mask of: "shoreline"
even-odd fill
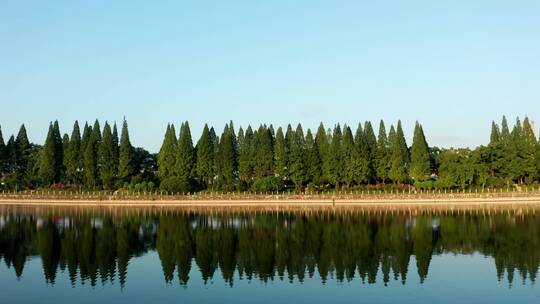
[[[316,207],[418,207],[442,207],[475,206],[479,207],[496,206],[505,206],[512,207],[518,205],[531,207],[536,206],[540,207],[540,195],[532,196],[508,197],[456,197],[408,198],[353,198],[336,196],[331,198],[326,197],[322,198],[270,197],[252,198],[207,199],[203,198],[191,199],[138,198],[117,198],[113,199],[107,198],[79,198],[43,197],[36,198],[24,197],[0,197],[0,205],[23,206],[88,206],[96,207],[100,206],[129,207],[243,207],[249,208],[254,207],[301,207],[305,208]]]

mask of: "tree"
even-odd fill
[[[15,151],[16,155],[15,159],[16,163],[16,173],[22,178],[27,171],[28,167],[28,162],[30,158],[30,155],[32,148],[27,136],[27,132],[24,123],[20,128],[17,136],[15,140]]]
[[[343,163],[341,158],[342,144],[342,133],[341,128],[338,123],[334,128],[334,130],[330,142],[327,165],[329,167],[328,172],[328,177],[330,182],[334,185],[336,189],[339,189],[340,184],[342,180],[343,172]]]
[[[345,125],[344,127],[342,149],[341,153],[341,157],[343,161],[343,181],[349,189],[351,183],[362,180],[361,173],[361,161],[360,157],[359,150],[355,144],[351,129]]]
[[[528,118],[529,117],[525,117],[522,128],[521,141],[520,148],[523,159],[522,168],[521,167],[522,182],[532,183],[536,177],[537,171],[535,158],[537,143],[533,128]]]
[[[369,129],[363,130],[361,125],[359,122],[356,132],[355,136],[354,143],[356,151],[355,164],[355,176],[354,181],[357,183],[369,183],[373,178],[374,173],[373,172],[372,158],[371,154],[374,149],[371,137],[372,136],[366,133],[370,132],[373,133],[373,132],[369,123],[368,128]]]
[[[130,141],[127,121],[124,118],[122,127],[120,143],[119,152],[118,179],[125,181],[128,181],[135,173],[133,158],[133,148]]]
[[[91,133],[86,141],[84,153],[83,157],[84,167],[84,179],[87,186],[95,187],[98,183],[98,162],[97,155],[99,144],[101,140],[101,135],[99,122],[96,120],[93,127],[91,128]],[[83,134],[83,138],[82,142],[85,142],[85,133],[89,132],[90,130],[89,128],[85,128],[85,132]]]
[[[255,177],[259,178],[273,175],[273,150],[274,140],[271,132],[265,125],[261,125],[255,135],[253,142],[254,164],[253,168]]]
[[[177,141],[175,128],[173,124],[168,124],[166,130],[163,142],[158,155],[158,170],[157,174],[159,178],[163,180],[170,177],[174,176],[175,172],[174,168],[176,163],[177,145]]]
[[[215,151],[214,143],[210,133],[210,130],[206,124],[205,125],[202,134],[198,142],[196,148],[197,154],[196,161],[196,171],[198,176],[204,183],[206,188],[212,185],[215,175],[215,167],[214,163]]]
[[[180,190],[183,191],[188,192],[192,190],[192,179],[194,170],[195,158],[194,151],[191,134],[188,122],[186,121],[181,127],[177,147],[175,170],[175,174],[180,180],[182,186]]]
[[[317,130],[315,137],[315,143],[319,150],[318,153],[321,160],[321,171],[322,169],[321,180],[324,181],[329,181],[331,173],[330,154],[330,147],[328,137],[324,127],[323,123],[321,122]]]
[[[321,161],[319,153],[319,149],[310,129],[308,129],[306,135],[306,167],[306,173],[307,181],[316,184],[320,183],[322,172],[321,165]]]
[[[384,184],[388,178],[390,167],[390,162],[389,155],[390,157],[388,141],[386,133],[385,125],[383,120],[380,121],[379,130],[377,144],[375,155],[375,169],[378,180]]]
[[[3,176],[7,171],[8,156],[6,146],[3,137],[1,127],[0,128],[0,181],[3,177]]]
[[[423,181],[429,179],[431,172],[430,167],[430,163],[429,148],[427,143],[425,137],[422,126],[417,122],[416,122],[411,150],[410,174],[411,178],[417,181]]]
[[[492,145],[498,143],[500,139],[500,133],[499,129],[497,125],[493,120],[492,122],[490,140],[490,144]]]
[[[400,184],[406,182],[408,178],[409,154],[407,146],[401,125],[401,121],[398,121],[397,128],[393,145],[392,150],[391,166],[390,173],[390,177],[395,183]]]
[[[50,122],[48,134],[46,139],[45,144],[42,149],[41,155],[40,168],[39,173],[41,177],[46,184],[51,184],[55,182],[56,175],[55,168],[55,143],[54,132],[52,124]]]
[[[250,125],[249,124],[245,132],[240,127],[238,138],[239,151],[238,152],[238,164],[239,178],[242,183],[246,184],[249,189],[252,182],[254,175],[253,169],[254,165],[254,149],[253,148],[254,134]]]
[[[292,181],[295,185],[296,191],[301,191],[302,186],[306,179],[306,172],[304,156],[305,156],[305,140],[302,128],[300,124],[298,124],[296,129],[291,137],[290,148],[290,176]]]
[[[221,189],[230,191],[236,188],[235,182],[237,174],[238,167],[237,158],[237,144],[233,126],[231,121],[230,125],[226,124],[220,140],[218,154],[219,152],[218,159],[219,163],[218,170],[218,179]]]
[[[99,175],[101,179],[104,189],[111,189],[114,183],[114,179],[116,175],[115,157],[115,153],[114,142],[112,133],[110,125],[106,122],[105,122],[102,139],[99,144],[98,151],[98,161]]]
[[[504,141],[503,142],[503,143],[508,144],[510,140],[510,133],[506,117],[504,115],[502,121],[501,125],[500,140]]]
[[[288,164],[287,149],[287,145],[283,131],[281,127],[279,127],[276,133],[275,140],[274,150],[275,174],[283,180],[287,179],[288,177],[287,162]]]
[[[81,160],[81,136],[78,121],[75,121],[71,135],[69,144],[64,156],[65,159],[64,164],[66,168],[66,176],[69,183],[76,184],[81,181],[80,172],[81,167],[82,169]]]

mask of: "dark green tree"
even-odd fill
[[[254,148],[253,144],[254,138],[254,134],[252,129],[249,124],[245,132],[240,127],[238,138],[239,151],[238,152],[238,164],[239,178],[241,182],[245,184],[249,188],[253,180],[254,174]]]
[[[400,121],[398,121],[395,137],[392,149],[391,167],[390,172],[390,177],[394,183],[400,184],[405,182],[408,180],[409,158],[409,153]]]
[[[310,129],[308,129],[306,135],[306,173],[307,181],[312,183],[316,185],[320,182],[322,174],[321,164],[321,160],[319,154],[319,149]]]
[[[66,168],[66,176],[69,183],[76,184],[81,182],[80,172],[82,168],[81,159],[81,136],[78,121],[75,121],[70,139],[69,145],[64,155],[65,159],[64,164]]]
[[[83,172],[85,184],[88,186],[93,187],[97,186],[98,182],[99,173],[98,168],[98,158],[97,154],[100,142],[101,142],[101,134],[99,122],[96,120],[93,127],[91,128],[91,132],[86,142],[83,156],[84,170]],[[85,137],[83,132],[83,138],[82,142],[85,142]],[[84,129],[89,133],[89,127]]]
[[[341,128],[338,123],[334,128],[334,130],[330,142],[327,166],[329,167],[328,174],[329,181],[334,185],[336,189],[340,189],[340,184],[342,180],[344,170],[343,163],[341,156],[342,146],[342,133]]]
[[[430,161],[429,148],[427,143],[425,137],[422,126],[416,121],[414,132],[413,141],[411,149],[410,175],[413,180],[418,181],[423,181],[429,179],[431,172],[431,166]]]
[[[376,150],[375,157],[375,169],[378,180],[384,184],[387,180],[389,175],[390,165],[390,157],[389,146],[386,131],[385,125],[383,120],[380,121],[379,130]]]
[[[179,178],[181,185],[181,191],[188,192],[192,190],[192,181],[194,170],[195,161],[195,157],[191,134],[188,122],[182,124],[180,131],[177,147],[175,170],[175,175]]]
[[[218,177],[219,185],[222,190],[230,191],[236,189],[236,179],[238,171],[237,146],[236,138],[232,121],[230,124],[226,124],[220,140],[218,152],[218,158],[219,163],[218,168]]]
[[[5,143],[3,137],[1,127],[0,128],[0,179],[2,179],[3,175],[8,172],[7,171],[8,159],[8,155]]]
[[[174,176],[175,172],[176,159],[177,149],[177,140],[175,128],[173,124],[169,124],[168,123],[163,142],[158,155],[158,170],[157,174],[159,178],[163,180]]]
[[[56,177],[55,166],[56,168],[55,159],[55,147],[55,143],[54,132],[52,123],[50,123],[49,128],[48,134],[44,145],[41,152],[40,168],[39,173],[44,182],[49,185],[55,182]]]
[[[117,173],[115,172],[116,168],[115,163],[115,151],[113,137],[110,125],[106,122],[105,122],[102,139],[99,144],[98,151],[98,161],[99,175],[103,185],[104,189],[111,189],[114,184],[114,179]]]
[[[307,180],[306,175],[307,174],[305,165],[306,161],[305,162],[306,149],[305,140],[303,130],[301,124],[298,124],[296,129],[291,137],[290,148],[290,175],[291,179],[295,186],[295,191],[301,191],[302,189],[303,183]]]
[[[272,176],[274,174],[273,165],[273,150],[274,140],[271,132],[265,125],[261,125],[256,133],[253,141],[254,165],[253,163],[254,174],[256,178],[260,178],[268,176]]]
[[[287,158],[288,152],[287,145],[283,131],[283,130],[280,126],[276,133],[275,139],[274,152],[275,172],[277,176],[283,180],[286,180],[288,177],[287,162],[288,164],[288,156]]]
[[[215,163],[214,165],[215,151],[214,142],[210,134],[210,130],[205,123],[202,134],[196,146],[196,172],[198,177],[204,184],[205,188],[212,187],[215,175]]]
[[[498,143],[500,139],[500,133],[499,129],[497,125],[493,120],[492,122],[490,140],[490,144],[493,144],[491,145]]]
[[[317,130],[315,137],[315,143],[319,150],[318,153],[321,160],[321,171],[322,169],[321,180],[323,182],[329,182],[331,173],[330,154],[330,148],[329,139],[326,131],[322,122],[321,122]]]
[[[123,181],[129,181],[131,177],[135,174],[134,154],[133,147],[130,141],[127,121],[124,118],[123,122],[119,150],[119,157],[118,174],[118,178]]]

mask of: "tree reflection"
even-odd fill
[[[45,281],[54,285],[58,271],[66,271],[73,286],[89,282],[92,286],[118,280],[122,288],[127,283],[129,260],[152,250],[158,251],[165,282],[172,283],[176,275],[180,284],[184,286],[188,284],[193,265],[200,272],[203,282],[208,283],[218,272],[229,285],[233,286],[235,278],[267,282],[275,279],[301,282],[318,275],[324,284],[327,280],[350,281],[357,279],[364,283],[372,284],[381,279],[386,286],[392,278],[403,284],[407,282],[409,267],[414,264],[421,283],[429,278],[429,268],[433,256],[444,253],[467,254],[479,253],[494,258],[498,280],[507,279],[511,286],[518,275],[523,282],[535,282],[540,262],[540,215],[516,216],[502,215],[416,216],[399,215],[391,216],[326,214],[314,216],[281,213],[265,215],[198,214],[126,215],[103,214],[98,216],[85,213],[60,217],[5,212],[1,215],[0,238],[0,257],[8,267],[13,269],[17,278],[23,274],[25,262],[31,257],[39,256],[42,262]]]

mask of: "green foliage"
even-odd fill
[[[187,192],[192,190],[194,169],[195,157],[191,134],[188,122],[186,122],[181,125],[180,133],[177,145],[176,161],[175,168],[175,175],[181,180],[181,184],[186,187],[179,190]]]
[[[314,139],[310,129],[307,130],[305,143],[306,149],[306,160],[305,158],[306,175],[307,181],[313,183],[311,184],[316,184],[320,183],[322,176],[322,162],[319,153],[319,148],[317,144]]]
[[[385,125],[383,120],[380,120],[379,131],[377,143],[374,160],[375,170],[379,182],[385,183],[389,177],[390,163],[391,165],[390,159],[391,153],[390,155],[388,140],[387,138]]]
[[[401,125],[401,121],[398,121],[397,128],[395,136],[393,136],[391,164],[391,168],[389,174],[391,179],[396,183],[404,183],[408,181],[409,157],[409,153]]]
[[[222,190],[229,191],[236,189],[236,181],[238,166],[238,161],[237,156],[238,150],[236,138],[232,121],[230,124],[226,124],[220,140],[217,159],[218,161],[218,180],[219,186]]]
[[[160,179],[165,179],[174,175],[176,161],[177,143],[176,133],[174,125],[168,123],[167,127],[162,145],[158,155],[158,170],[157,174]]]
[[[295,186],[296,191],[301,191],[303,184],[307,179],[307,175],[305,163],[306,147],[305,140],[302,127],[299,123],[297,127],[291,136],[290,147],[289,169],[290,173],[290,177]]]
[[[277,191],[281,191],[284,189],[284,185],[283,180],[277,177],[272,176],[268,176],[256,180],[251,187],[251,191],[258,193],[263,193]]]
[[[342,149],[342,135],[341,128],[339,124],[337,124],[334,129],[330,142],[329,148],[329,152],[327,155],[327,162],[326,162],[329,180],[337,189],[342,181],[344,169],[343,163],[341,155]]]
[[[101,137],[100,128],[99,122],[96,120],[87,140],[83,156],[84,170],[84,180],[86,185],[90,187],[94,187],[99,183],[98,176],[98,159],[97,154],[99,145],[101,141]],[[83,133],[83,139],[85,137]],[[91,130],[86,128],[84,129]]]
[[[281,127],[279,127],[276,133],[274,148],[274,160],[275,164],[274,166],[275,170],[275,174],[283,180],[287,179],[288,177],[287,162],[288,164],[288,152],[287,145],[283,131]]]
[[[253,142],[253,171],[255,178],[260,178],[266,176],[270,176],[274,174],[273,155],[273,145],[274,145],[272,133],[265,125],[261,125],[257,131],[254,135]]]
[[[411,149],[411,153],[410,174],[411,178],[416,181],[423,181],[429,179],[431,172],[431,168],[429,150],[424,134],[422,126],[417,122],[416,122],[413,139],[413,143]]]
[[[238,157],[238,165],[239,177],[240,181],[248,186],[251,184],[254,176],[254,146],[253,148],[254,135],[251,126],[248,126],[245,133],[241,127],[239,131],[238,142],[239,146]]]
[[[56,120],[54,124],[50,124],[47,137],[41,153],[39,168],[39,174],[44,182],[47,184],[52,184],[60,181],[63,171],[63,144],[59,129],[58,123]]]
[[[213,180],[215,176],[215,151],[214,142],[211,136],[210,130],[206,124],[205,124],[202,135],[197,144],[196,149],[196,169],[197,175],[201,181],[203,181],[205,187],[208,188],[213,184]]]
[[[115,152],[114,143],[112,132],[109,124],[106,122],[103,129],[103,136],[98,148],[98,161],[99,175],[101,179],[104,189],[111,189],[114,183],[115,178],[117,173],[116,168]]]
[[[132,176],[136,173],[133,158],[133,148],[130,141],[127,121],[124,118],[121,134],[119,153],[118,177],[120,180],[127,181]]]

